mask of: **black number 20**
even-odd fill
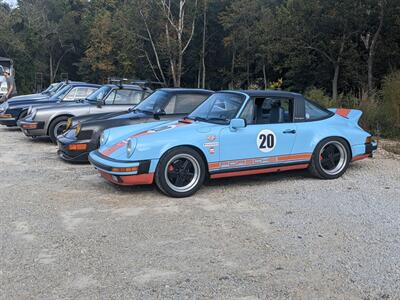
[[[259,137],[259,138],[261,141],[260,145],[260,149],[273,148],[274,146],[275,141],[274,139],[274,135],[272,134],[264,135],[266,134],[261,134]]]

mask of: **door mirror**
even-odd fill
[[[97,99],[96,104],[98,108],[101,108],[105,103],[105,101],[101,98],[99,99]]]
[[[238,129],[247,127],[246,126],[246,122],[245,120],[240,118],[235,118],[237,119],[232,119],[229,126],[231,130],[232,131],[236,131]]]
[[[158,118],[159,120],[160,116],[166,115],[166,113],[164,109],[160,108],[159,108],[155,111],[154,116],[157,120]]]

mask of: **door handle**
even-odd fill
[[[287,129],[282,132],[285,134],[295,134],[296,132],[296,130],[294,129]]]

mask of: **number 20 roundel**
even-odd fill
[[[270,130],[269,130],[266,129],[259,132],[257,138],[257,145],[259,150],[263,152],[268,152],[272,151],[275,147],[276,143],[276,137],[274,133]]]

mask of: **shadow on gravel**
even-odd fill
[[[244,184],[248,185],[255,184],[262,184],[264,183],[281,181],[287,179],[293,179],[297,180],[314,178],[307,171],[303,170],[299,170],[297,171],[282,172],[274,173],[269,173],[253,175],[233,177],[228,178],[214,179],[206,181],[204,185],[211,186],[219,186],[223,185],[225,186],[239,184]]]
[[[32,141],[30,142],[37,143],[48,144],[50,146],[55,146],[51,141],[49,137],[41,137],[31,138],[27,137],[27,141]]]
[[[21,130],[17,127],[10,127],[2,126],[1,129],[5,131],[12,132],[20,131]]]

